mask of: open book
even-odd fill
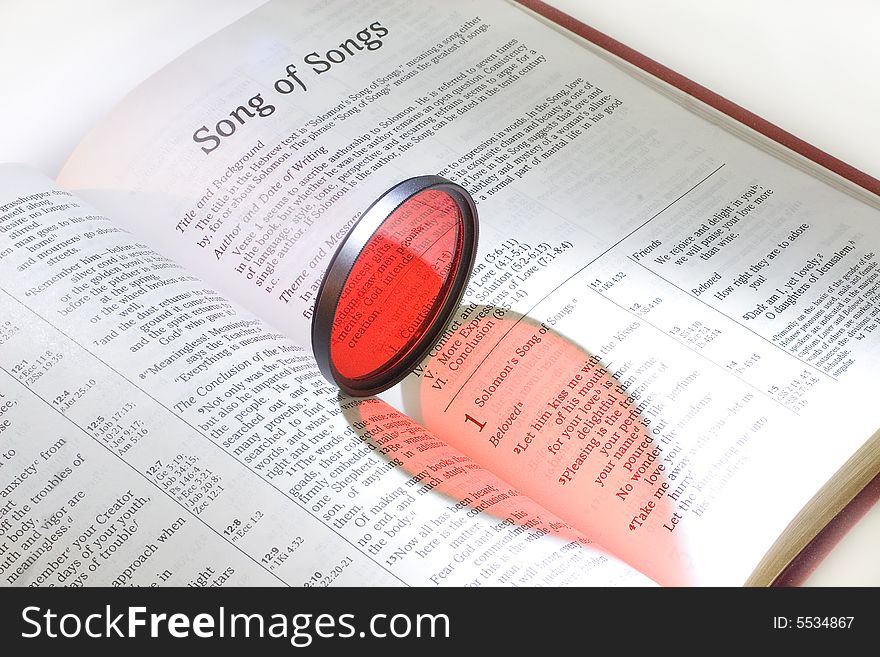
[[[520,4],[507,2],[361,3],[338,0],[324,3],[271,2],[199,45],[140,86],[77,147],[56,182],[14,163],[0,167],[0,581],[5,585],[766,585],[878,471],[880,418],[865,401],[880,362],[877,180],[836,174]],[[370,202],[399,180],[431,172],[466,186],[477,202],[481,224],[479,251],[466,296],[432,352],[402,383],[376,398],[357,400],[342,395],[318,373],[308,338],[316,292],[335,249]]]

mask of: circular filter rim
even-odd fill
[[[478,233],[477,211],[473,198],[464,188],[440,176],[426,175],[411,178],[396,184],[371,204],[349,231],[332,257],[318,292],[314,308],[312,324],[312,347],[319,369],[323,376],[351,396],[370,396],[386,390],[405,378],[433,346],[460,302],[471,274],[476,256]],[[409,199],[427,190],[443,191],[454,201],[460,213],[461,231],[459,238],[460,249],[457,263],[453,263],[454,270],[443,282],[448,291],[444,300],[424,329],[405,355],[389,366],[386,364],[366,376],[355,378],[344,377],[332,363],[330,344],[334,319],[345,284],[359,256],[370,240],[391,215]]]

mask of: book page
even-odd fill
[[[0,166],[0,582],[5,586],[450,585],[651,583],[596,548],[553,516],[380,401],[347,401],[343,412],[337,391],[328,386],[305,351],[42,176],[28,169]],[[478,495],[483,504],[462,502]],[[413,476],[415,467],[431,475]]]
[[[139,89],[76,152],[61,177],[124,220],[125,225],[302,344],[307,344],[311,308],[323,269],[344,232],[377,195],[404,177],[436,172],[466,186],[477,200],[481,223],[479,256],[462,310],[426,363],[386,399],[442,438],[521,489],[595,541],[661,583],[742,583],[799,510],[866,442],[880,423],[872,410],[860,408],[877,364],[877,210],[697,115],[509,3],[330,3],[313,8],[273,2],[201,45]]]

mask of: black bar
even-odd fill
[[[164,654],[190,654],[194,649],[253,648],[261,655],[287,654],[299,647],[335,655],[364,650],[368,654],[444,654],[452,650],[479,654],[483,645],[491,655],[604,653],[608,655],[659,654],[729,652],[734,649],[764,650],[771,646],[789,648],[828,646],[837,650],[872,639],[879,619],[876,588],[612,588],[448,589],[388,587],[384,588],[292,589],[235,588],[223,589],[122,589],[90,588],[78,590],[6,589],[0,600],[0,644],[5,655],[43,654],[50,649],[76,648],[85,654],[127,656],[125,651],[162,650]],[[134,618],[145,623],[134,627],[134,637],[128,638],[130,609],[136,607]],[[174,631],[188,636],[174,637],[167,621],[172,614],[182,614]],[[80,627],[76,638],[49,637],[45,633],[74,633]],[[196,637],[195,620],[204,613],[199,629],[210,636]],[[230,621],[233,614],[260,615],[247,620]],[[156,629],[157,637],[151,637],[151,614],[157,614]],[[110,634],[110,638],[89,638],[86,629],[96,634]]]

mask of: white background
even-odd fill
[[[880,4],[871,0],[734,0],[550,0],[549,3],[873,176],[880,179]],[[0,0],[0,161],[26,162],[54,177],[76,144],[132,87],[196,43],[264,2],[260,0],[155,0],[135,3],[118,0]],[[856,525],[807,581],[806,585],[880,585],[880,503]]]

